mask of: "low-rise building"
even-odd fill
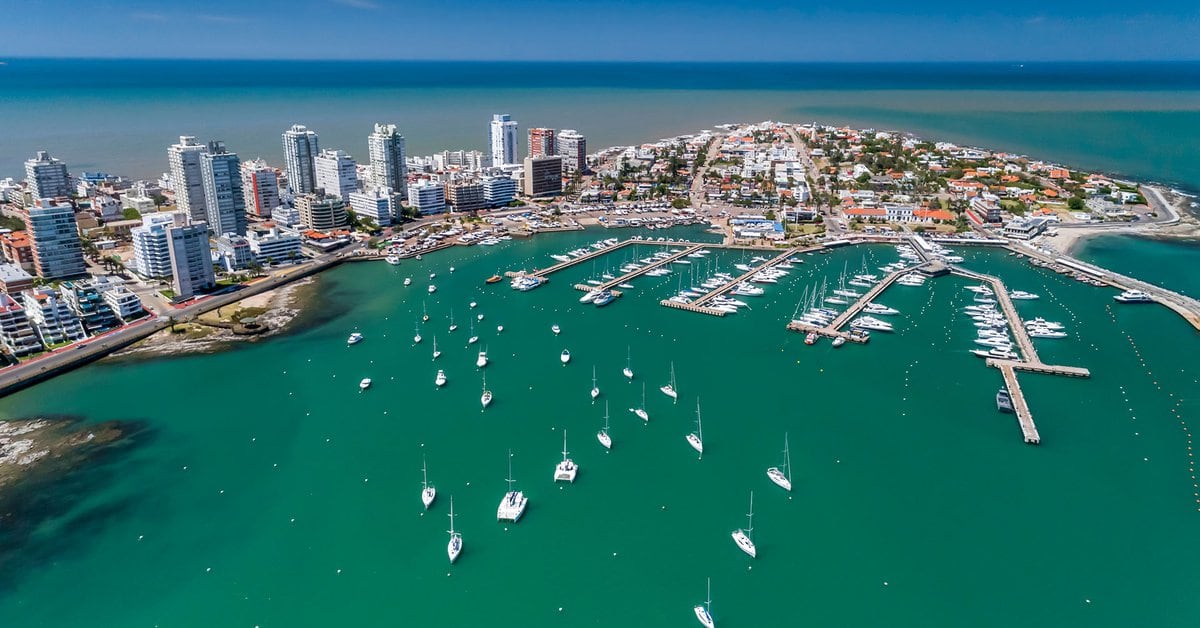
[[[360,192],[353,192],[349,194],[349,202],[350,210],[361,219],[368,219],[378,226],[387,226],[392,224],[398,199],[394,191],[387,187],[379,187]]]
[[[89,280],[70,281],[62,284],[62,298],[74,314],[80,321],[88,334],[94,335],[116,327],[121,323],[109,303],[95,284]]]
[[[41,343],[48,347],[68,342],[72,342],[84,339],[87,335],[79,319],[73,312],[65,300],[52,288],[39,291],[29,290],[22,293],[22,302],[30,322]]]
[[[275,264],[302,259],[301,248],[303,241],[299,234],[282,233],[278,227],[273,227],[265,233],[255,230],[250,232],[247,237],[251,250],[260,264]]]
[[[218,257],[226,271],[231,272],[248,268],[255,264],[257,260],[250,245],[248,237],[231,234],[225,234],[216,240]]]
[[[0,235],[0,247],[7,262],[18,264],[26,272],[33,272],[35,268],[32,244],[26,231],[20,230]]]
[[[0,292],[8,294],[17,294],[33,287],[33,276],[27,272],[20,266],[14,263],[5,263],[0,265]]]
[[[1044,217],[1035,217],[1033,218],[1017,218],[1012,220],[1004,226],[1003,231],[1004,235],[1011,238],[1018,239],[1029,240],[1043,232],[1047,226],[1049,221]]]
[[[126,324],[148,314],[139,297],[125,286],[123,281],[118,280],[107,277],[96,277],[91,281],[122,324]]]
[[[6,350],[15,356],[24,356],[42,350],[43,346],[40,341],[27,316],[23,304],[12,295],[6,294],[0,294],[0,344]]]

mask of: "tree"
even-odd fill
[[[1085,205],[1084,200],[1078,197],[1073,197],[1068,200],[1068,207],[1073,211],[1079,211],[1084,209]]]
[[[128,220],[137,220],[141,218],[141,214],[136,209],[132,208],[125,208],[123,212],[123,219]]]

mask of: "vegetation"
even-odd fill
[[[0,215],[0,227],[14,231],[24,230],[26,227],[24,222],[21,218],[7,215]]]
[[[136,209],[132,208],[125,208],[122,215],[124,220],[137,220],[141,218],[141,214]]]

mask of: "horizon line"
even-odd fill
[[[653,59],[478,59],[456,58],[375,58],[257,57],[234,57],[146,56],[142,57],[104,56],[83,57],[77,56],[52,57],[46,56],[0,55],[0,63],[9,60],[70,61],[213,61],[280,62],[359,63],[393,63],[400,62],[443,63],[522,63],[567,64],[726,64],[799,65],[896,65],[913,64],[936,65],[993,65],[1096,64],[1163,64],[1167,63],[1188,64],[1200,63],[1200,58],[1174,59],[1165,58],[1129,59],[1035,59],[994,59],[940,60],[936,59],[884,60],[838,60],[834,59],[778,60],[737,60]]]

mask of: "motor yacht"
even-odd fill
[[[364,338],[363,334],[358,332],[354,332],[348,337],[347,341],[347,345],[353,345],[361,342]]]

